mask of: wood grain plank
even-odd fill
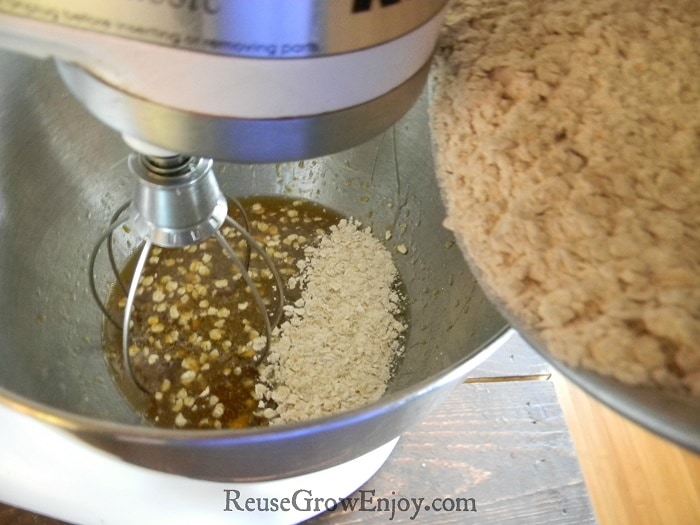
[[[551,367],[531,346],[524,341],[520,335],[513,331],[513,335],[491,356],[483,363],[470,372],[468,376],[469,381],[484,379],[548,376],[551,372]]]
[[[601,525],[633,524],[638,525],[697,525],[700,521],[700,456],[671,444],[624,418],[592,398],[558,374],[553,374],[553,380],[575,444],[596,514]]]
[[[544,525],[596,523],[580,469],[553,386],[549,381],[461,384],[430,418],[404,435],[386,465],[359,490],[374,490],[374,498],[400,499],[423,498],[428,502],[435,498],[474,498],[477,512],[436,512],[423,509],[415,520],[410,520],[412,512],[396,513],[391,523],[429,523],[532,524]],[[358,511],[350,512],[337,510],[312,520],[315,525],[326,524],[386,523],[391,516],[385,512]],[[362,497],[358,490],[352,497]]]

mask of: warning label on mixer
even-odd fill
[[[272,43],[250,42],[231,41],[209,38],[202,38],[198,37],[194,40],[190,37],[186,37],[185,44],[209,49],[212,51],[228,54],[257,57],[296,57],[313,55],[320,52],[320,46],[316,42],[294,43]]]
[[[135,40],[217,54],[265,58],[294,58],[318,55],[324,51],[321,44],[316,38],[316,26],[307,24],[299,25],[289,24],[279,27],[272,25],[264,30],[258,29],[261,24],[245,24],[247,10],[234,10],[228,15],[221,11],[232,8],[230,4],[201,0],[154,1],[138,0],[114,0],[102,2],[79,0],[69,3],[58,0],[0,0],[0,12],[38,21],[124,37]],[[217,17],[227,18],[227,24],[221,24]],[[74,38],[86,38],[77,33]],[[233,19],[237,24],[229,23]]]
[[[298,489],[287,497],[247,497],[235,489],[224,489],[224,512],[297,512],[313,514],[324,512],[367,512],[383,514],[389,521],[406,518],[412,521],[416,520],[422,513],[477,513],[477,504],[475,498],[465,497],[434,498],[416,497],[402,497],[391,491],[390,495],[383,497],[377,496],[376,491],[372,489],[361,489],[352,496],[343,498],[323,497],[315,496],[311,489]]]
[[[293,58],[343,53],[362,50],[402,37],[431,20],[444,6],[447,0],[398,1],[336,0],[329,2],[314,0],[280,0],[255,2],[250,0],[99,0],[0,0],[0,13],[90,31],[191,50],[217,54],[266,58]],[[43,38],[51,45],[54,38],[77,40],[86,35],[61,35],[35,27],[24,27],[16,20],[8,20],[3,29]]]

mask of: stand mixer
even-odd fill
[[[411,106],[423,84],[439,27],[444,0],[415,4],[383,2],[373,8],[372,2],[287,2],[282,5],[194,0],[190,2],[144,2],[72,3],[70,7],[59,1],[0,3],[0,46],[41,57],[54,56],[63,79],[75,95],[98,119],[121,132],[128,145],[142,156],[130,160],[130,170],[138,182],[129,212],[130,225],[146,240],[128,294],[122,329],[123,367],[135,385],[128,353],[131,316],[138,282],[152,245],[169,248],[189,246],[215,236],[244,277],[262,318],[267,342],[260,361],[269,349],[272,329],[282,316],[283,282],[265,251],[248,234],[247,242],[275,274],[279,296],[273,323],[242,262],[218,231],[225,221],[246,236],[246,230],[227,215],[227,199],[219,189],[209,160],[188,156],[194,154],[238,162],[273,162],[310,158],[344,149],[369,139],[391,125]],[[97,293],[91,268],[91,288],[101,308],[105,310]],[[124,221],[115,221],[98,246]]]
[[[286,0],[257,2],[204,0],[73,2],[54,0],[19,1],[0,0],[0,47],[38,58],[54,57],[60,77],[72,93],[95,117],[120,133],[133,152],[129,161],[136,186],[128,218],[149,245],[180,246],[217,236],[227,214],[225,194],[218,189],[210,158],[239,164],[280,162],[318,157],[360,144],[388,129],[412,107],[423,89],[447,1]],[[122,421],[101,426],[85,415],[68,416],[64,408],[46,410],[47,399],[31,401],[4,389],[0,414],[4,427],[18,430],[0,440],[2,471],[1,500],[78,523],[171,520],[176,511],[189,519],[230,520],[217,499],[203,510],[197,503],[238,485],[251,493],[287,495],[301,487],[332,488],[333,498],[348,494],[373,474],[388,456],[402,428],[433,407],[462,376],[487,354],[480,351],[501,337],[506,325],[479,294],[468,306],[453,300],[459,312],[445,321],[454,324],[459,315],[478,316],[448,334],[457,349],[448,358],[440,351],[428,367],[420,350],[406,356],[407,365],[423,371],[400,376],[387,399],[367,412],[357,411],[316,426],[292,425],[275,433],[205,434],[205,441],[192,453],[198,435],[183,431],[178,437],[134,429]],[[169,494],[170,517],[139,503],[139,495],[128,488],[134,484],[152,487],[151,495]],[[71,469],[70,492],[84,492],[81,499],[56,493],[49,502],[35,496],[47,479],[60,485],[66,469]],[[203,181],[205,190],[196,190],[190,207],[184,205],[189,183],[172,186],[179,176]],[[307,518],[312,514],[287,513],[274,518],[285,524]],[[248,193],[249,180],[230,181],[232,194]],[[270,331],[278,315],[257,303]],[[131,308],[127,307],[123,324],[125,357]],[[269,514],[248,514],[237,519],[269,522]],[[120,480],[119,500],[113,500],[109,480]],[[397,194],[406,191],[398,171],[386,180],[398,183]],[[411,207],[408,196],[401,196],[400,213]],[[101,472],[100,480],[89,479],[92,464]],[[58,466],[43,472],[35,461]],[[470,340],[471,353],[460,349],[464,340]],[[427,243],[439,240],[432,232],[425,235]],[[437,209],[436,199],[420,206]],[[66,466],[55,458],[72,458]],[[435,331],[451,332],[436,323]],[[396,227],[397,217],[384,222]]]

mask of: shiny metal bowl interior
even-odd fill
[[[126,168],[127,148],[118,135],[95,120],[64,88],[52,64],[5,53],[0,56],[0,310],[0,401],[61,428],[123,459],[152,468],[204,479],[260,480],[295,475],[342,463],[381,446],[424,417],[471,368],[475,356],[507,331],[508,325],[480,291],[451,235],[442,226],[444,212],[435,180],[424,96],[398,125],[364,145],[342,153],[309,161],[272,165],[238,165],[214,163],[223,190],[233,195],[283,194],[309,198],[358,219],[379,233],[394,232],[388,248],[405,243],[409,253],[395,258],[408,290],[411,324],[406,351],[385,397],[371,406],[335,417],[281,428],[238,431],[170,431],[149,427],[131,410],[111,380],[100,345],[102,316],[89,294],[87,271],[89,253],[116,208],[129,199],[132,185]]]

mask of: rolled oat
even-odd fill
[[[435,146],[438,177],[447,209],[446,227],[454,231],[465,254],[480,274],[486,289],[556,357],[569,365],[589,369],[632,384],[655,385],[700,396],[700,81],[700,3],[689,0],[569,1],[456,0],[448,16],[432,79],[431,122]]]

